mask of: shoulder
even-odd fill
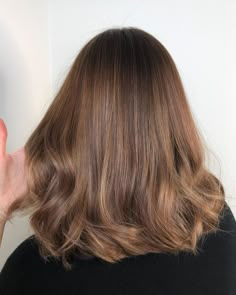
[[[18,283],[24,281],[24,277],[27,276],[28,270],[34,262],[35,257],[37,257],[37,246],[35,242],[34,235],[32,235],[19,244],[16,248],[10,255],[6,261],[0,273],[0,294],[5,294],[6,290],[10,293],[6,294],[15,294],[17,288],[20,286],[23,288],[24,285]],[[18,292],[23,292],[24,289],[19,288]],[[14,282],[14,284],[11,283]]]
[[[202,237],[201,242],[201,247],[207,252],[208,250],[212,252],[213,253],[223,253],[224,251],[228,253],[228,258],[231,251],[234,257],[236,257],[236,221],[233,213],[230,207],[226,201],[225,202],[224,207],[220,213],[218,230],[215,232],[206,235]]]
[[[1,273],[4,272],[5,268],[7,267],[16,266],[17,264],[21,264],[21,263],[23,260],[25,264],[25,258],[31,258],[36,255],[38,255],[38,249],[34,234],[32,235],[20,243],[10,255],[7,259],[5,263],[1,272]]]
[[[235,230],[236,222],[234,215],[230,207],[226,201],[225,202],[224,207],[220,215],[221,227],[227,227],[225,228],[232,227],[234,231]]]
[[[40,254],[39,249],[39,245],[35,235],[31,235],[19,244],[9,256],[6,261],[0,273],[0,291],[3,282],[7,282],[8,278],[17,279],[17,281],[21,277],[31,275],[33,271],[37,270],[37,272],[41,272],[45,270],[45,267],[48,261],[51,262],[51,260],[45,261],[43,257]]]
[[[39,249],[39,243],[34,234],[33,234],[20,243],[10,255],[7,259],[0,273],[0,282],[3,275],[10,272],[13,273],[13,271],[17,272],[19,269],[25,272],[31,271],[36,268],[40,270],[44,271],[45,266],[49,266],[54,265],[58,267],[58,263],[57,260],[50,256],[45,259],[41,256]]]
[[[22,267],[27,268],[35,259],[39,257],[39,253],[37,243],[34,235],[31,235],[19,244],[9,256],[6,261],[0,273],[0,282],[3,275],[6,273],[12,272],[19,267],[24,268]]]
[[[222,241],[226,242],[226,241],[234,243],[231,245],[235,246],[236,244],[236,221],[233,213],[230,207],[226,201],[223,209],[220,214],[219,224],[219,228],[217,232],[215,233],[216,237],[220,238]]]
[[[28,290],[33,290],[38,283],[37,281],[39,276],[43,281],[43,277],[46,281],[48,276],[56,271],[60,270],[60,265],[52,258],[47,259],[47,261],[40,255],[39,244],[35,236],[36,235],[32,235],[20,243],[10,255],[6,261],[0,273],[0,294],[27,294]],[[5,293],[7,289],[8,293]]]
[[[236,294],[236,284],[235,286],[236,278],[236,223],[234,215],[230,207],[226,201],[225,205],[222,211],[221,211],[218,230],[205,236],[202,241],[202,244],[200,248],[200,255],[190,260],[194,263],[194,269],[198,271],[200,276],[203,271],[203,281],[207,279],[210,283],[214,284],[215,288],[217,294]]]

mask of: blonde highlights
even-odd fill
[[[30,224],[39,243],[42,257],[52,256],[62,260],[67,269],[72,268],[68,257],[75,254],[90,258],[95,256],[113,263],[127,256],[144,254],[150,252],[162,252],[177,253],[181,251],[190,251],[196,254],[199,239],[206,233],[216,231],[219,224],[219,215],[224,205],[225,196],[222,184],[205,165],[205,146],[204,141],[194,121],[177,68],[171,56],[165,48],[155,37],[140,29],[132,27],[107,29],[94,37],[81,49],[66,78],[43,118],[28,139],[25,145],[29,193],[21,207],[31,207]]]

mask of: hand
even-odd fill
[[[27,188],[25,175],[24,171],[25,156],[24,147],[17,150],[11,154],[6,154],[7,129],[4,121],[0,118],[0,214],[6,218],[11,214],[10,209],[12,205],[15,201],[19,201],[27,192]]]

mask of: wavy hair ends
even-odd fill
[[[198,242],[203,235],[217,230],[219,225],[219,217],[225,202],[224,190],[220,180],[207,169],[205,163],[205,146],[204,141],[194,121],[177,68],[169,52],[154,36],[136,27],[109,28],[98,34],[85,44],[75,59],[63,83],[42,119],[28,139],[25,146],[29,193],[21,208],[32,208],[30,223],[39,244],[41,255],[46,259],[51,256],[62,261],[66,269],[71,269],[72,265],[70,258],[75,255],[86,258],[97,257],[112,263],[132,255],[138,255],[150,252],[159,253],[163,252],[176,253],[180,251],[190,251],[196,255],[198,250]]]

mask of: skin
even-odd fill
[[[1,245],[4,229],[6,223],[8,219],[11,214],[11,206],[16,200],[20,199],[24,196],[27,191],[26,177],[25,176],[24,170],[25,156],[24,147],[22,147],[11,154],[7,154],[6,149],[6,144],[8,135],[7,128],[3,120],[0,118],[0,245]]]

